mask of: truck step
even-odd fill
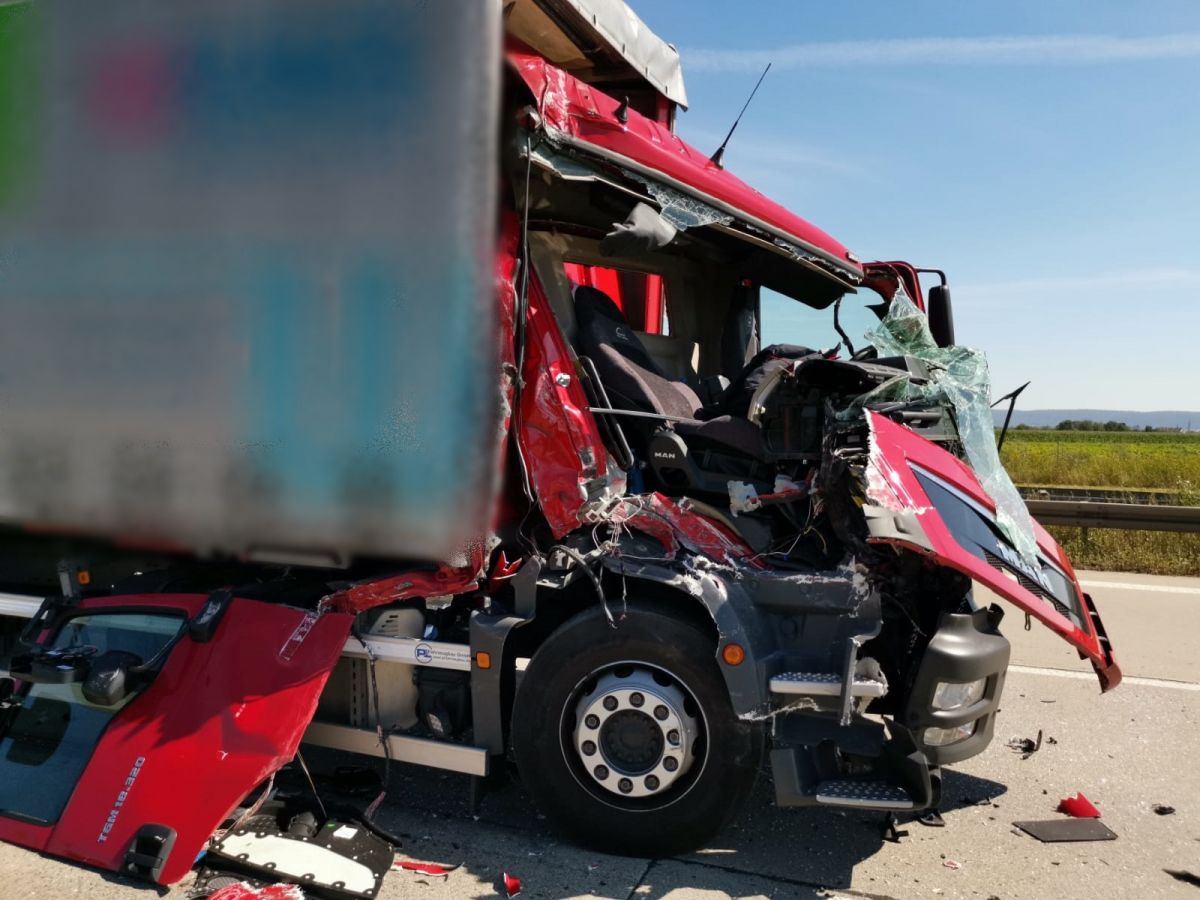
[[[840,696],[842,689],[842,677],[833,673],[818,673],[790,672],[777,675],[770,679],[770,691],[777,694],[805,696]],[[852,689],[852,697],[882,697],[886,692],[886,685],[881,681],[870,679],[856,679]]]
[[[909,793],[903,788],[885,781],[830,780],[821,782],[816,787],[815,800],[822,806],[853,807],[879,809],[913,809],[915,805]]]

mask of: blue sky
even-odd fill
[[[1032,378],[1022,408],[1200,409],[1200,4],[1194,0],[967,3],[936,0],[850,3],[632,0],[636,11],[657,33],[680,48],[691,108],[678,119],[681,136],[705,149],[716,147],[767,61],[775,63],[724,157],[729,170],[834,235],[864,259],[900,259],[947,270],[952,285],[959,341],[989,351],[995,395]]]

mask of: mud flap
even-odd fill
[[[112,871],[123,871],[169,885],[187,874],[212,833],[256,786],[293,758],[330,672],[345,644],[353,617],[338,613],[318,613],[245,599],[228,599],[217,621],[208,628],[212,611],[203,595],[144,595],[86,600],[55,623],[42,640],[44,648],[84,652],[100,659],[118,651],[138,657],[146,669],[134,690],[107,707],[85,692],[86,671],[61,684],[42,678],[23,683],[12,699],[20,702],[0,723],[0,839]]]

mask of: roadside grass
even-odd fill
[[[1109,440],[1102,440],[1106,432],[1009,431],[1002,453],[1003,462],[1016,484],[1078,486],[1085,487],[1162,489],[1185,495],[1187,504],[1200,502],[1200,434],[1108,433]]]
[[[1047,529],[1063,547],[1075,568],[1143,573],[1147,574],[1196,576],[1200,574],[1200,534],[1185,534],[1179,533],[1051,526]]]
[[[1015,484],[1167,490],[1176,494],[1180,505],[1200,505],[1200,434],[1121,432],[1071,432],[1023,430],[1009,432],[1001,456]],[[1076,567],[1173,575],[1200,575],[1200,534],[1082,528],[1056,526],[1048,529],[1063,546]]]

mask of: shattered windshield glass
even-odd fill
[[[989,369],[985,355],[981,351],[961,346],[939,347],[931,334],[926,317],[900,288],[896,294],[885,317],[866,337],[882,357],[909,355],[924,361],[930,367],[931,379],[927,384],[914,384],[908,375],[901,375],[858,399],[853,408],[887,400],[921,400],[948,405],[953,411],[967,460],[987,492],[996,504],[998,526],[1029,565],[1036,565],[1037,553],[1032,520],[1024,503],[998,457],[991,406]]]
[[[660,206],[662,218],[678,229],[683,230],[719,223],[728,224],[733,221],[733,216],[721,212],[710,205],[681,192],[631,171],[626,171],[627,175],[645,185],[651,195]]]

